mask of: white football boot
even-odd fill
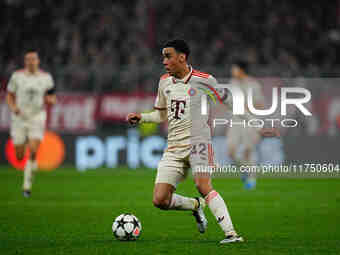
[[[243,242],[244,240],[241,236],[237,235],[238,234],[234,231],[229,232],[226,236],[225,239],[221,240],[220,243],[220,244],[224,244],[238,242]]]
[[[198,202],[198,208],[195,210],[193,210],[193,216],[194,216],[197,223],[198,229],[200,233],[204,233],[206,231],[208,222],[206,218],[203,210],[206,205],[205,201],[204,199],[200,197],[200,198],[197,197],[195,198]]]

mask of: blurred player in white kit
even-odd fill
[[[254,165],[257,163],[252,156],[256,149],[257,145],[260,141],[264,132],[269,130],[241,125],[242,121],[250,119],[253,117],[259,119],[254,115],[252,115],[246,105],[246,113],[244,116],[234,115],[232,117],[232,123],[235,123],[229,127],[226,134],[227,138],[227,143],[229,156],[233,161],[246,166]],[[253,104],[256,109],[264,109],[265,103],[265,99],[263,94],[262,87],[255,79],[248,75],[248,63],[241,60],[237,60],[232,64],[231,73],[232,78],[231,83],[241,89],[246,99],[247,99],[250,88],[252,91]],[[256,187],[256,175],[253,173],[247,173],[242,176],[246,189],[252,189]],[[242,149],[240,158],[237,157],[237,153]],[[230,106],[233,102],[229,102]],[[266,134],[271,136],[274,134]]]
[[[25,167],[24,172],[23,193],[26,198],[31,195],[33,171],[37,170],[36,154],[39,146],[44,136],[46,119],[45,103],[50,104],[55,104],[56,100],[54,84],[52,77],[49,73],[43,71],[39,68],[40,60],[37,50],[29,50],[25,52],[24,61],[24,68],[13,73],[7,87],[7,95],[6,99],[12,114],[10,131],[10,135],[15,146],[16,156],[19,161],[24,157],[26,146],[30,149],[30,156]]]

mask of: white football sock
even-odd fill
[[[24,178],[23,189],[26,190],[31,190],[32,184],[32,161],[30,160],[28,160],[25,167],[24,172]]]
[[[226,235],[231,233],[229,232],[235,232],[234,229],[227,207],[223,199],[219,194],[219,193],[214,190],[212,190],[205,198],[206,202],[208,205],[211,211],[216,218],[220,226]]]
[[[199,205],[197,200],[193,198],[187,197],[186,197],[173,193],[172,196],[170,204],[168,209],[171,210],[196,210],[198,206]]]

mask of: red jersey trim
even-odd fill
[[[184,83],[187,84],[191,78],[193,74],[193,72],[192,70],[188,78]]]
[[[154,109],[159,110],[167,110],[167,108],[161,108],[154,106]]]
[[[190,74],[186,81],[184,81],[184,84],[187,84],[191,78],[194,70],[190,65]],[[172,80],[175,85],[177,83],[175,78],[173,77],[172,76]]]
[[[170,76],[167,72],[166,74],[163,74],[160,78],[160,80],[163,80],[169,77]]]
[[[203,78],[209,78],[210,74],[198,71],[199,70],[193,70],[192,75]]]

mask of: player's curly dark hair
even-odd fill
[[[190,49],[188,45],[185,40],[181,39],[174,39],[169,41],[164,44],[163,48],[172,47],[178,52],[183,53],[186,55],[186,58],[187,60],[190,54]]]

